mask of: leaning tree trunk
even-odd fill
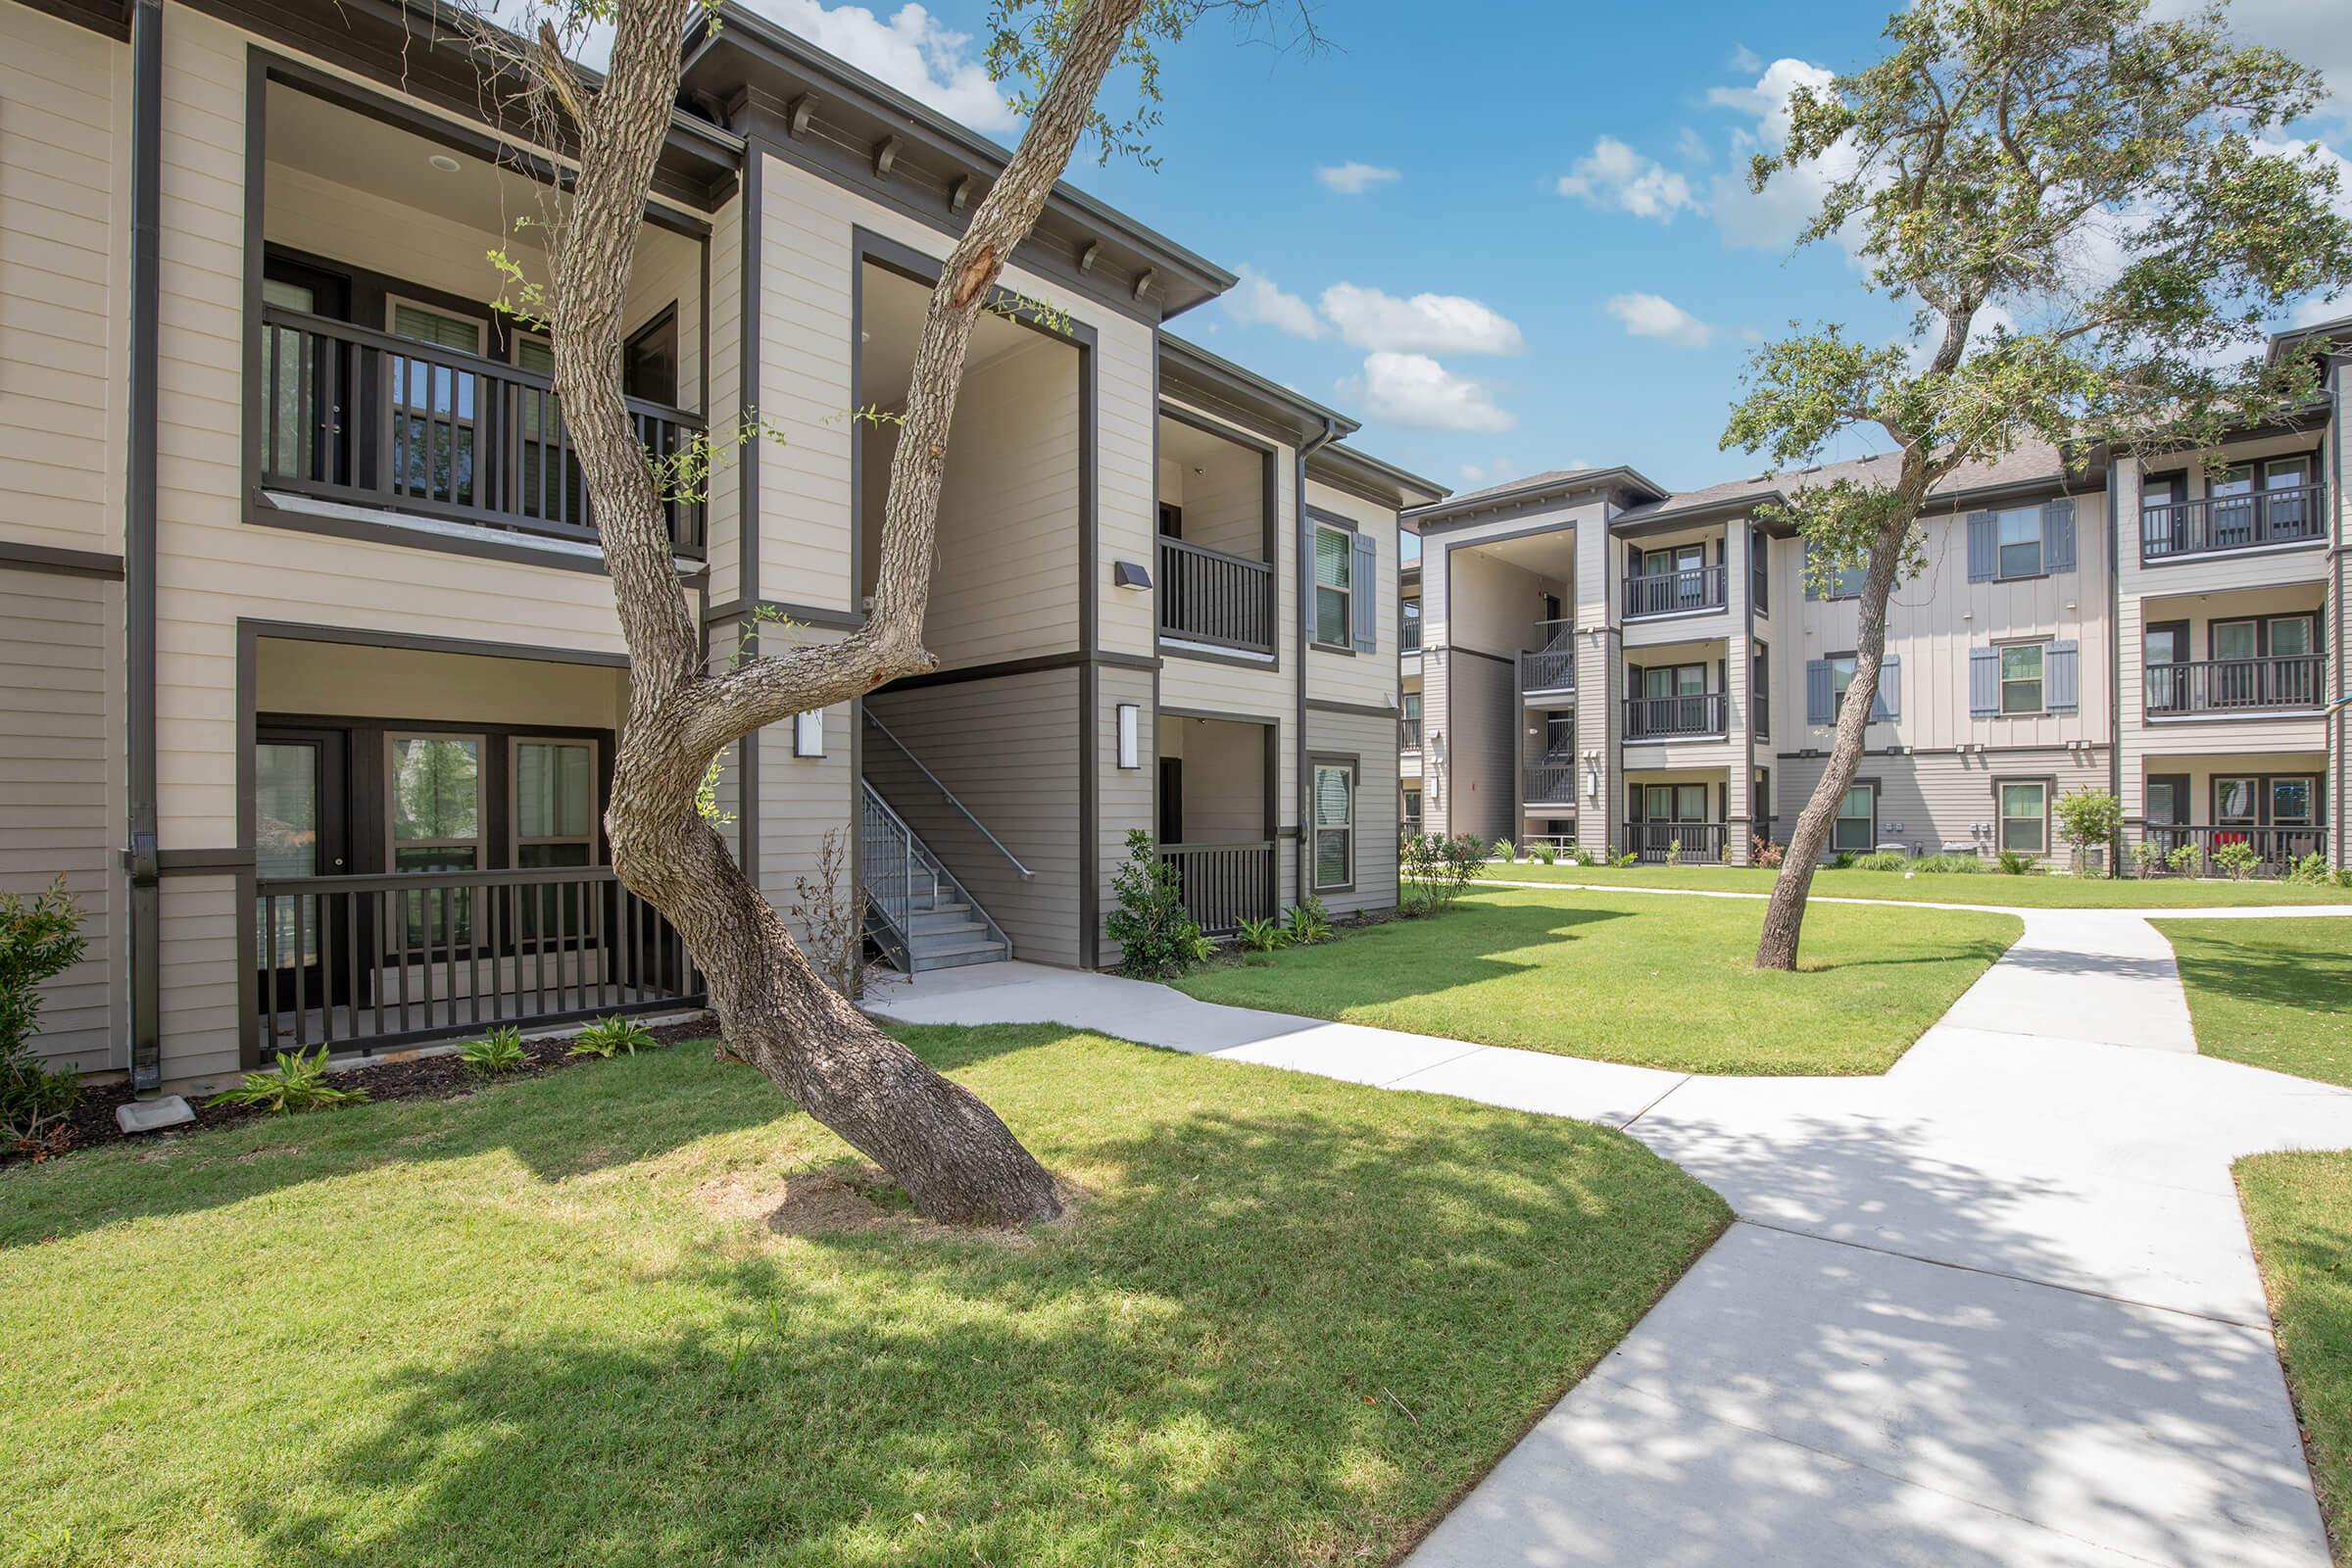
[[[1810,887],[1840,804],[1858,770],[1870,713],[1880,682],[1886,640],[1887,603],[1904,554],[1916,506],[1896,507],[1873,543],[1865,585],[1859,601],[1854,674],[1838,712],[1834,742],[1828,765],[1797,820],[1767,906],[1754,967],[1794,971]]]
[[[952,254],[926,315],[891,478],[872,611],[864,625],[836,642],[754,659],[719,673],[703,669],[699,634],[674,567],[662,497],[619,392],[622,304],[649,183],[677,91],[679,27],[698,0],[620,0],[609,75],[591,98],[543,30],[534,67],[577,133],[579,174],[549,227],[554,375],[602,540],[631,662],[630,703],[606,819],[616,875],[672,922],[697,959],[729,1044],[814,1117],[886,1169],[928,1217],[952,1221],[1018,1222],[1056,1216],[1061,1206],[1053,1179],[983,1102],[933,1071],[821,982],[772,907],[693,805],[712,758],[745,736],[796,713],[843,702],[937,662],[920,645],[950,425],[969,338],[1006,259],[1033,227],[1088,122],[1096,94],[1144,0],[1093,0],[1070,27],[1061,60],[1019,144]]]

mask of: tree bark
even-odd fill
[[[834,643],[754,658],[724,672],[703,669],[698,631],[674,567],[662,499],[620,395],[621,310],[650,179],[677,93],[679,28],[697,0],[620,0],[610,73],[593,97],[573,78],[546,33],[533,64],[578,131],[579,173],[550,227],[552,336],[557,389],[600,531],[631,664],[630,702],[606,820],[616,875],[672,922],[695,956],[731,1048],[901,1184],[927,1217],[954,1222],[1014,1223],[1055,1217],[1061,1206],[1053,1179],[982,1101],[930,1069],[820,980],[768,902],[693,805],[697,788],[721,749],[793,713],[837,704],[937,663],[921,645],[949,433],[970,335],[1007,258],[1031,230],[1088,122],[1095,97],[1144,0],[1093,0],[1071,28],[1064,53],[1020,143],[949,259],[927,313],[891,476],[872,611],[863,626]]]

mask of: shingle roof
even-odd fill
[[[1709,510],[1746,500],[1788,495],[1796,491],[1835,482],[1840,478],[1892,480],[1900,465],[1895,454],[1879,454],[1863,458],[1775,472],[1669,495],[1661,501],[1619,514],[1617,523],[1636,522],[1664,515]],[[1936,498],[2061,478],[2070,470],[2059,449],[2045,442],[2030,441],[1998,459],[1967,463],[1940,481],[1930,494]]]

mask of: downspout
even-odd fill
[[[2120,486],[2124,466],[2111,456],[2107,466],[2106,482],[2109,650],[2107,679],[2110,689],[2109,764],[2109,795],[2120,803],[2122,791],[2122,730],[2124,725],[2120,676],[2121,661],[2120,591],[2121,555],[2124,547]],[[2125,863],[2125,837],[2121,827],[2109,847],[2109,875],[2121,878]],[[2143,631],[2142,681],[2146,679]]]
[[[1298,563],[1298,669],[1295,747],[1297,782],[1295,793],[1298,828],[1295,856],[1293,905],[1303,905],[1309,896],[1308,858],[1311,846],[1311,776],[1307,731],[1307,696],[1313,587],[1305,489],[1307,457],[1338,439],[1338,422],[1328,415],[1320,416],[1320,429],[1297,448],[1294,495],[1295,523],[1294,534]]]
[[[130,19],[133,74],[130,269],[124,568],[129,940],[129,1056],[133,1091],[148,1096],[160,1088],[160,910],[157,761],[157,445],[159,421],[160,200],[163,14],[160,0],[137,0]]]

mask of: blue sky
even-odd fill
[[[1152,136],[1159,167],[1080,162],[1072,181],[1246,277],[1242,287],[1173,322],[1174,331],[1366,420],[1355,444],[1459,490],[1558,466],[1624,462],[1678,489],[1758,471],[1760,459],[1717,446],[1742,363],[1758,338],[1796,320],[1839,319],[1871,337],[1894,337],[1905,317],[1862,290],[1855,268],[1834,244],[1791,255],[1788,241],[1808,203],[1800,186],[1750,197],[1740,183],[1748,153],[1775,136],[1774,109],[1794,82],[1876,59],[1887,0],[1828,0],[1764,8],[1700,0],[1649,6],[1531,5],[1522,0],[1324,0],[1317,16],[1333,46],[1316,55],[1243,43],[1214,16],[1164,61],[1165,124]],[[867,9],[809,0],[753,0],[785,24],[1004,141],[1018,134],[974,60],[983,0]],[[2333,0],[2239,0],[2234,28],[2323,69],[2343,95],[2300,133],[2352,155],[2352,6]]]

